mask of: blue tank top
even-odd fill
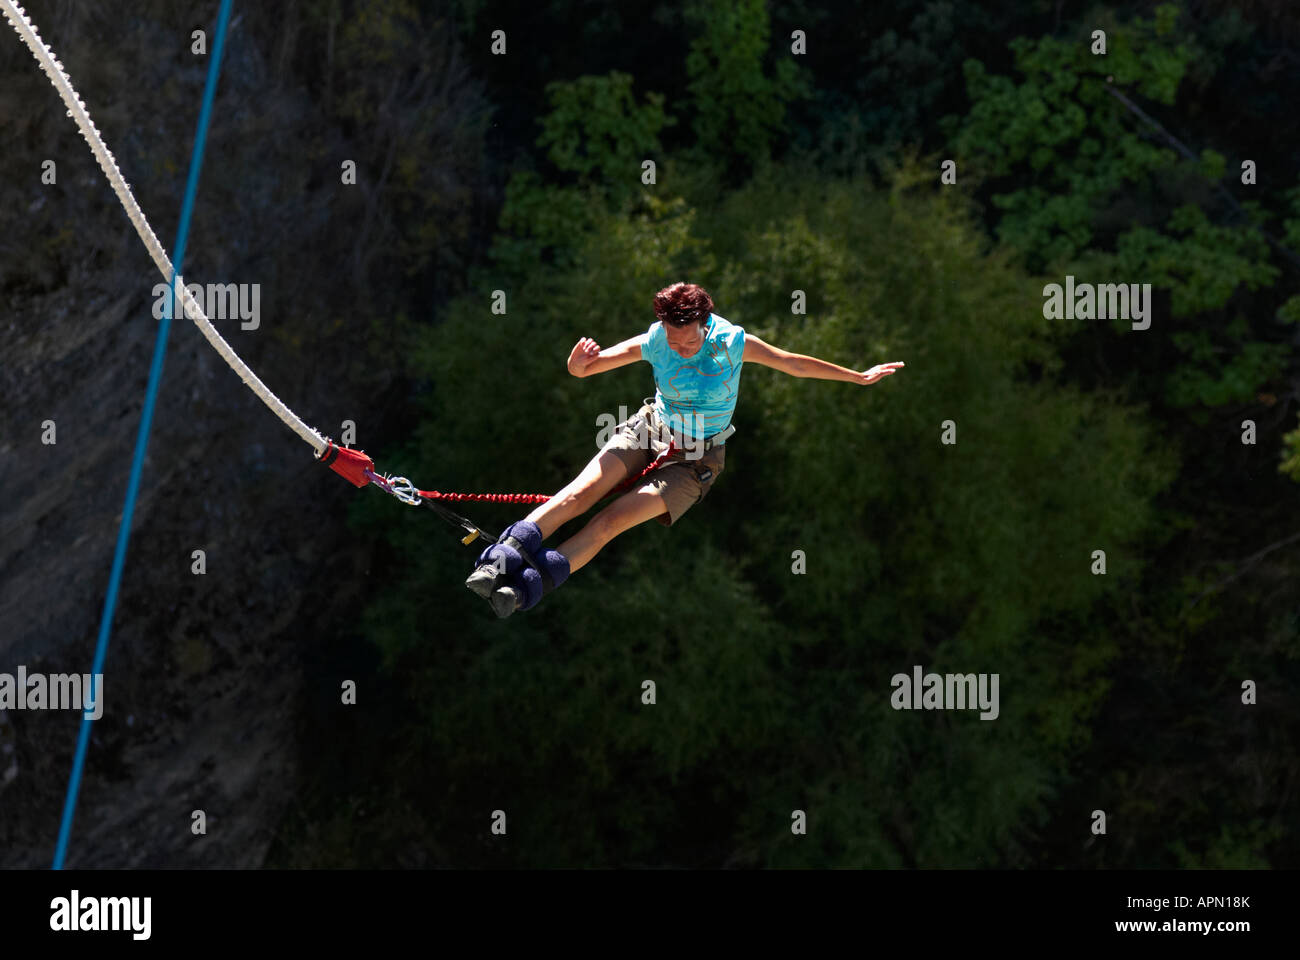
[[[654,411],[659,420],[673,430],[691,438],[706,438],[729,426],[737,401],[739,381],[742,369],[745,337],[745,329],[711,313],[701,348],[692,356],[686,359],[671,349],[662,322],[656,322],[648,329],[648,340],[641,355],[651,364],[656,385]]]

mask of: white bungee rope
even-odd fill
[[[109,181],[135,229],[165,280],[171,282],[173,266],[137,203],[128,185],[59,61],[38,34],[37,29],[18,4],[10,0],[1,0],[6,18],[29,48],[56,89]],[[238,356],[211,323],[181,277],[176,276],[176,285],[185,313],[198,327],[201,333],[247,386],[292,430],[312,447],[319,459],[331,442],[306,424],[276,396]]]

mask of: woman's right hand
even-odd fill
[[[584,337],[577,342],[570,355],[567,365],[569,372],[575,376],[584,376],[588,367],[592,360],[599,356],[601,349],[594,339]]]

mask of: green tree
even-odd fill
[[[1271,288],[1278,278],[1259,208],[1240,204],[1222,188],[1225,158],[1211,149],[1195,156],[1135,103],[1134,97],[1172,108],[1185,73],[1200,52],[1193,39],[1177,30],[1178,8],[1164,4],[1153,19],[1106,24],[1106,55],[1093,54],[1089,36],[1081,28],[1069,37],[1018,38],[1010,43],[1021,81],[988,74],[978,61],[967,61],[965,71],[972,108],[968,118],[948,121],[961,169],[1000,186],[991,199],[1000,214],[996,234],[1036,270],[1147,283],[1169,294],[1169,320],[1185,321],[1169,339],[1178,361],[1164,377],[1164,400],[1173,406],[1204,408],[1249,401],[1284,370],[1291,351],[1271,322],[1277,303],[1261,317],[1248,295]],[[1117,332],[1128,324],[1113,319]]]
[[[733,3],[694,2],[688,9],[687,20],[696,32],[686,58],[696,155],[712,160],[723,171],[734,176],[760,167],[768,161],[775,138],[785,130],[785,109],[788,102],[810,94],[810,83],[787,53],[776,56],[770,77],[763,66],[768,52],[770,25],[765,0],[738,0]]]
[[[579,242],[589,232],[600,209],[627,209],[645,196],[653,196],[654,188],[641,185],[642,163],[646,160],[662,161],[661,131],[677,122],[664,111],[662,96],[649,92],[644,104],[638,104],[632,92],[632,77],[615,71],[604,77],[585,76],[570,82],[555,81],[546,86],[551,109],[542,122],[543,129],[536,142],[558,170],[574,179],[571,183],[551,183],[535,170],[517,171],[509,181],[499,223],[501,231],[493,245],[492,256],[496,269],[520,276],[544,262],[572,265]]]

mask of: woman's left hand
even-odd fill
[[[870,385],[904,367],[905,362],[891,362],[875,366],[858,374],[858,382],[863,385]]]

